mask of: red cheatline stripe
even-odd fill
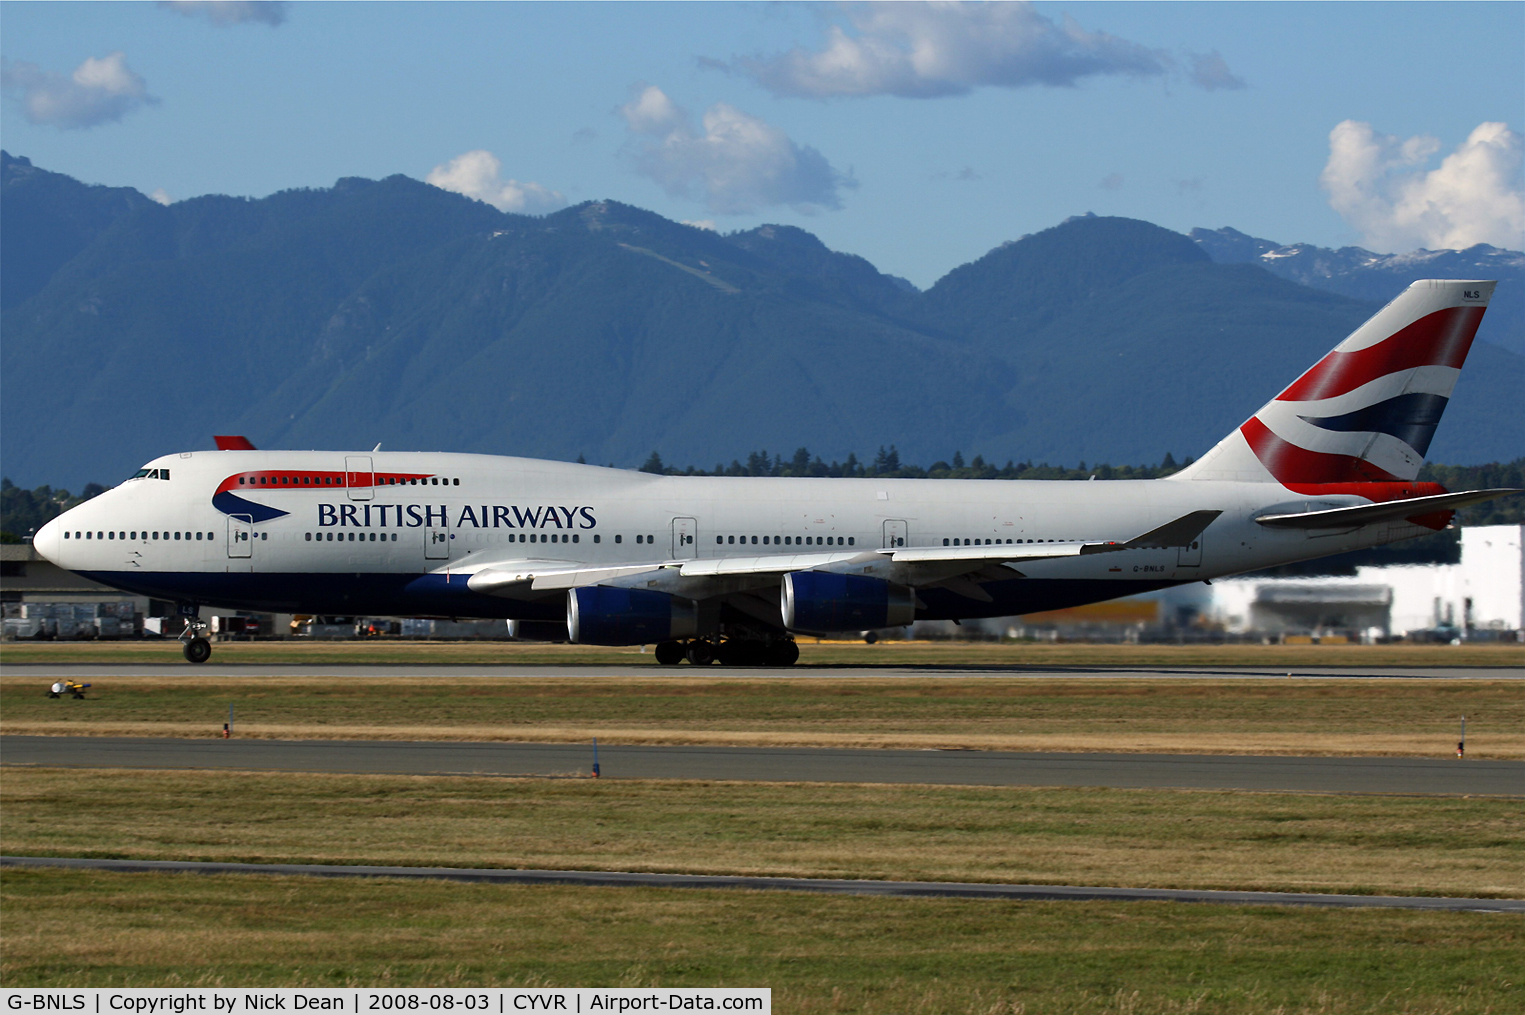
[[[1387,374],[1422,366],[1445,366],[1459,368],[1463,365],[1485,307],[1452,307],[1426,316],[1370,347],[1353,352],[1331,352],[1278,396],[1277,401],[1310,401],[1344,394]]]
[[[374,473],[374,482],[370,481],[372,473],[347,473],[343,471],[255,470],[233,474],[219,484],[216,493],[236,490],[305,489],[330,489],[347,486],[361,487],[390,485],[389,480],[395,480],[400,484],[409,480],[431,478],[432,474],[398,474]],[[346,484],[346,478],[352,475],[356,479]],[[262,478],[268,482],[262,484],[258,481]],[[288,480],[284,485],[281,481],[282,477]],[[309,483],[301,482],[305,477]],[[240,483],[241,478],[247,481]]]

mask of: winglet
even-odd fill
[[[244,436],[228,435],[213,435],[218,450],[227,451],[250,451],[257,450],[253,444]]]

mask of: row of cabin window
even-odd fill
[[[131,539],[135,540],[139,538],[139,532],[102,532],[76,531],[72,533],[72,539]],[[142,538],[146,540],[170,539],[179,540],[183,538],[181,532],[154,532],[143,531]],[[216,534],[212,532],[203,533],[199,532],[185,532],[183,536],[184,540],[200,539],[213,540]],[[63,535],[65,539],[71,538],[71,532],[65,531]]]
[[[828,546],[855,545],[855,537],[817,537],[813,536],[797,537],[761,536],[761,545],[770,545],[802,545],[815,546],[824,545]],[[747,544],[749,536],[716,536],[717,545],[730,545],[738,543]],[[756,546],[759,542],[759,536],[750,536],[750,543]]]
[[[958,538],[949,539],[944,537],[942,545],[947,546],[951,545],[955,546],[962,545],[966,546],[973,545],[997,545],[1030,543],[1059,542],[1069,542],[1072,540],[1014,539],[1007,539],[1003,541],[999,539],[984,539],[982,543],[980,539],[963,539],[961,544]]]
[[[517,542],[567,542],[576,543],[580,542],[580,535],[576,534],[566,535],[533,533],[529,534],[519,533]],[[364,541],[373,542],[378,541],[378,533],[338,532],[337,537],[338,541]],[[305,534],[306,541],[335,541],[336,533],[331,531],[315,533],[309,532]],[[398,542],[398,533],[391,533],[380,533],[380,541]],[[601,538],[594,534],[593,540],[596,544]],[[511,542],[516,541],[511,533],[507,539]],[[620,539],[616,535],[616,543]]]
[[[317,541],[335,541],[335,532],[320,532],[316,534]],[[378,540],[378,534],[374,532],[369,533],[369,537],[367,541],[367,533],[361,532],[358,536],[358,540],[374,542]],[[398,537],[395,532],[390,534],[390,541],[387,533],[380,533],[380,541],[387,542],[387,541],[396,542]],[[348,541],[357,541],[357,532],[348,532]],[[311,531],[305,534],[306,541],[313,541],[315,537]],[[346,532],[339,532],[338,541],[345,541]]]
[[[334,485],[343,486],[347,483],[344,477],[321,477],[321,482],[310,476],[292,477],[268,477],[251,475],[238,477],[240,485]],[[394,477],[381,477],[374,485],[420,485],[460,485],[460,479],[444,479],[432,477],[421,480],[416,478],[400,480]],[[164,478],[168,478],[167,470],[155,470],[165,472]]]

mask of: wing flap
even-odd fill
[[[874,552],[855,551],[839,553],[782,554],[690,560],[682,563],[681,574],[685,577],[701,577],[792,572],[852,561],[856,559],[875,560]]]

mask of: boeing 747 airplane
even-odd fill
[[[242,437],[217,437],[218,451],[184,451],[150,461],[126,482],[49,522],[34,537],[35,550],[61,567],[134,594],[175,601],[189,622],[183,652],[194,663],[210,657],[201,606],[291,613],[506,618],[517,636],[600,645],[655,644],[659,662],[790,665],[799,655],[792,636],[907,625],[915,620],[1006,616],[1069,607],[1401,540],[1448,526],[1455,509],[1517,490],[1453,492],[1415,479],[1493,290],[1493,281],[1417,281],[1194,464],[1163,480],[1094,482],[670,477],[560,462],[467,454],[260,451]]]

